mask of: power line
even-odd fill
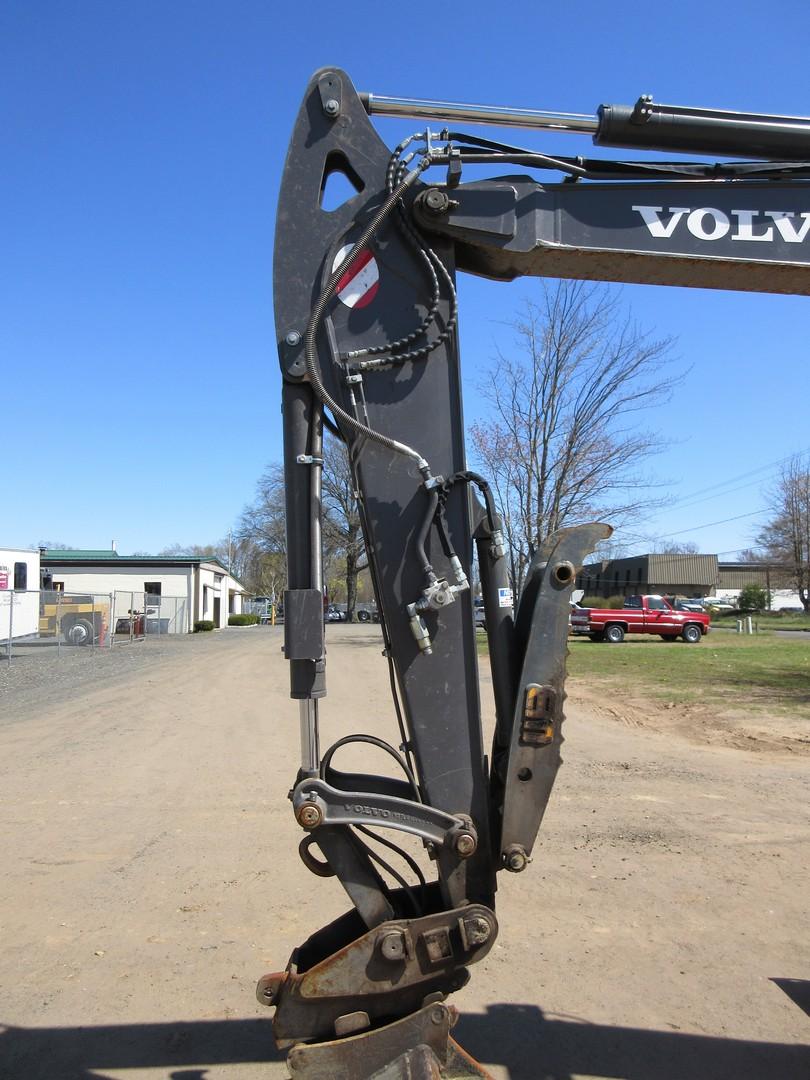
[[[671,536],[676,536],[690,533],[710,527],[727,523],[771,512],[767,508],[757,511],[751,512],[720,520],[667,534]]]
[[[714,492],[738,481],[747,479],[782,465],[794,457],[802,457],[810,452],[810,447],[806,447],[798,452],[789,454],[781,458],[739,475],[733,476],[709,486],[682,496],[669,505],[666,509],[678,507],[684,508],[684,504],[691,505],[707,500],[697,498]],[[729,491],[722,491],[720,495],[726,495],[761,482],[760,479],[747,484],[742,485]]]
[[[763,483],[763,477],[741,485],[711,494],[685,502],[678,500],[674,503],[670,504],[669,508],[685,509],[694,506],[716,499],[723,498],[731,494],[759,485]]]

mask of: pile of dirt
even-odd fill
[[[617,698],[616,687],[597,686],[569,677],[567,684],[569,706],[585,709],[595,717],[614,721],[625,727],[640,728],[656,733],[682,738],[693,744],[727,747],[755,752],[796,754],[810,756],[810,732],[805,722],[787,713],[774,710],[749,712],[737,703],[719,706],[715,703],[686,703],[656,699],[647,694],[643,700],[637,695]]]

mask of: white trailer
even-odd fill
[[[39,624],[40,552],[33,549],[0,548],[0,643],[7,641],[10,637],[14,639],[38,634]]]

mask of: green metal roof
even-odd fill
[[[91,559],[96,560],[112,560],[120,558],[118,552],[111,549],[94,550],[90,549],[85,550],[77,549],[47,549],[43,553],[45,557],[69,560],[80,559],[87,560]]]
[[[214,564],[240,584],[239,580],[216,555],[170,555],[124,556],[110,549],[96,550],[85,550],[45,549],[41,557],[44,562],[52,564],[75,563],[93,564],[103,562],[116,562],[120,565],[198,565],[202,563]]]

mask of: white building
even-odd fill
[[[153,599],[182,601],[184,629],[190,632],[197,620],[212,620],[217,627],[227,627],[229,614],[241,614],[244,586],[213,556],[123,556],[112,550],[42,550],[43,587],[70,593],[86,593],[100,595],[116,594],[118,611],[126,610],[126,593],[133,593],[132,609],[142,607],[144,593]],[[163,605],[180,611],[179,605]]]
[[[0,548],[0,642],[37,633],[39,624],[40,552],[27,549]]]

